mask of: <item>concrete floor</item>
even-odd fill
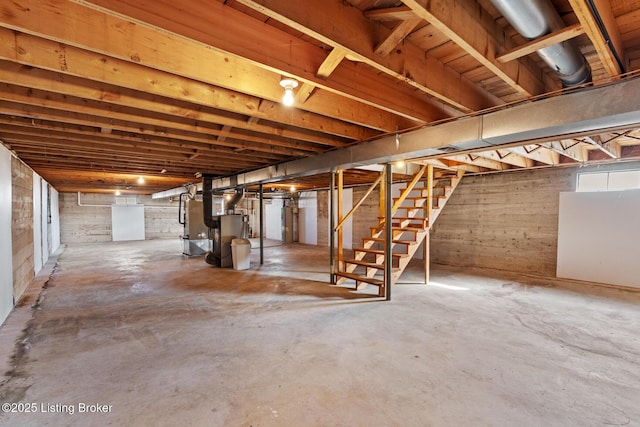
[[[0,387],[0,402],[35,403],[35,413],[0,413],[0,424],[15,426],[97,426],[112,425],[261,426],[640,426],[640,294],[513,275],[435,268],[430,287],[419,284],[421,265],[416,262],[393,290],[393,301],[387,302],[327,285],[327,249],[298,245],[277,246],[266,249],[266,264],[260,267],[254,262],[248,272],[212,268],[199,259],[181,257],[181,241],[149,241],[67,246],[50,278],[42,273],[0,331],[0,349],[6,373]],[[110,405],[107,413],[81,413],[82,404]],[[251,254],[257,262],[258,249]]]

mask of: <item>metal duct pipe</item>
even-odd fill
[[[549,0],[490,0],[510,24],[524,37],[530,40],[538,38],[556,30],[562,29],[565,25],[561,18]],[[544,48],[537,51],[538,55],[556,72],[564,87],[585,83],[591,81],[591,70],[585,58],[571,40],[566,41]]]
[[[212,214],[213,210],[213,192],[212,185],[214,177],[213,175],[204,174],[202,175],[203,181],[202,185],[203,205],[203,217],[205,225],[210,228],[215,228],[219,225],[213,220]]]
[[[229,200],[226,201],[224,210],[226,214],[227,213],[228,213],[235,210],[235,207],[239,201],[243,198],[244,194],[244,189],[237,190],[237,188],[234,193]]]

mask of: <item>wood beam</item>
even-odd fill
[[[562,140],[558,141],[554,141],[540,144],[570,159],[580,163],[585,163],[588,159],[588,150],[586,150],[585,144],[581,142],[573,140]]]
[[[65,76],[79,77],[108,85],[99,88],[104,101],[116,102],[135,90],[176,100],[175,112],[195,109],[187,103],[192,103],[210,109],[218,109],[307,129],[317,132],[327,133],[356,140],[365,139],[374,136],[377,132],[337,120],[302,111],[293,112],[284,108],[260,109],[262,101],[258,98],[221,88],[169,73],[143,67],[137,64],[70,46],[65,45],[28,34],[18,33],[2,28],[0,23],[0,50],[0,58],[30,66],[60,73]],[[273,126],[261,125],[252,125],[250,129],[267,133],[275,133]],[[246,129],[251,126],[240,120],[220,122],[237,128]],[[56,76],[55,81],[75,81],[70,77]],[[286,131],[293,137],[304,134],[294,129]],[[337,138],[321,135],[328,142]],[[87,90],[97,85],[85,83]],[[137,91],[133,97],[141,97]],[[188,114],[197,114],[194,110]]]
[[[551,46],[576,37],[585,33],[584,29],[581,24],[575,24],[553,32],[549,34],[509,50],[497,57],[496,60],[501,63],[505,63],[536,52],[541,49]]]
[[[133,63],[149,67],[253,96],[280,102],[282,90],[279,84],[280,76],[285,71],[265,68],[255,61],[249,62],[176,35],[158,31],[154,28],[122,19],[121,15],[113,16],[69,1],[61,2],[54,0],[26,0],[19,5],[12,3],[1,26],[51,39]],[[358,86],[352,78],[350,88],[343,87],[352,96],[326,91],[324,100],[314,96],[314,103],[304,103],[304,110],[375,129],[390,131],[395,129],[399,122],[395,112],[384,111],[370,100],[366,90],[360,90],[359,98],[355,93]],[[424,117],[411,117],[417,120],[433,120],[434,108]],[[267,38],[257,29],[253,38],[259,38],[262,46]],[[219,28],[219,23],[206,23],[209,32]],[[385,91],[380,87],[379,97],[395,94],[390,89]],[[416,101],[411,99],[413,111],[424,110]],[[149,10],[160,10],[159,2],[154,1]],[[215,45],[217,37],[206,35],[207,41]],[[174,18],[183,14],[173,9],[169,14]],[[104,32],[97,33],[94,28],[105,28]],[[219,2],[207,3],[209,9]],[[137,73],[146,73],[142,68]],[[288,115],[293,115],[290,110],[286,110]],[[215,17],[221,21],[225,17]],[[251,18],[256,23],[263,23]],[[222,7],[228,11],[232,8]],[[74,31],[66,30],[74,27]],[[240,40],[234,37],[236,43]]]
[[[560,154],[540,145],[535,144],[531,145],[524,145],[524,146],[508,148],[507,150],[517,155],[548,165],[558,165],[560,162],[559,158]]]
[[[504,48],[508,40],[504,39],[499,41],[493,37],[497,34],[504,34],[494,21],[491,33],[484,28],[491,23],[483,20],[481,8],[476,5],[466,6],[462,0],[406,0],[402,2],[407,6],[417,15],[430,23],[484,66],[522,95],[526,97],[543,93],[545,89],[541,74],[534,74],[522,63],[517,60],[504,64],[497,61],[496,56],[499,51]]]
[[[211,146],[167,139],[159,139],[149,140],[145,138],[123,134],[106,135],[80,127],[60,129],[53,126],[47,126],[35,121],[30,126],[26,123],[18,124],[6,124],[7,120],[0,116],[0,123],[4,125],[0,132],[0,136],[8,141],[25,141],[24,136],[32,136],[38,138],[37,142],[45,146],[56,146],[67,147],[72,145],[76,147],[97,150],[101,148],[127,152],[134,155],[141,154],[157,153],[166,157],[175,156],[188,156],[195,152],[205,157],[210,157],[216,160],[233,162],[247,168],[263,165],[271,160],[271,156],[260,157],[256,152],[249,155],[238,155],[236,151],[227,148]]]
[[[228,136],[230,135],[232,128],[231,126],[227,125],[223,125],[222,130],[221,128],[221,133],[218,135],[217,140],[221,142],[225,141]]]
[[[187,15],[175,9],[175,5],[170,3],[161,8],[161,1],[149,0],[148,9],[154,11],[154,17],[164,12],[168,19],[161,22],[171,28],[178,20],[190,19],[179,24],[178,36],[142,23],[123,19],[119,13],[110,14],[68,1],[46,0],[25,0],[19,4],[13,3],[7,6],[0,26],[58,41],[140,65],[160,70],[253,96],[280,102],[283,93],[279,83],[282,74],[292,75],[299,79],[313,81],[328,91],[304,104],[304,110],[378,130],[393,131],[400,124],[403,129],[412,124],[400,120],[390,106],[374,106],[370,96],[351,75],[348,84],[342,85],[341,90],[330,88],[313,74],[305,75],[291,71],[293,66],[302,66],[285,60],[268,49],[254,49],[276,39],[281,53],[283,47],[292,43],[291,36],[285,33],[265,37],[264,31],[281,31],[217,2],[191,2],[189,8],[192,12],[200,8],[201,15]],[[262,56],[248,61],[222,51],[219,45],[233,35],[233,45],[224,46],[228,48],[252,41],[251,48],[256,56],[262,52]],[[405,99],[408,104],[400,105],[393,97],[389,100],[400,109],[424,112],[423,117],[410,117],[414,120],[431,121],[440,113],[433,108],[425,112],[425,103],[418,104],[414,97]],[[384,95],[399,97],[398,91],[379,89],[378,100]],[[300,41],[304,48],[300,60],[309,56],[308,49],[321,49]],[[281,67],[265,66],[269,58],[279,62]],[[133,13],[145,4],[142,0],[136,3]],[[109,0],[109,6],[114,7],[118,2]],[[211,13],[220,6],[220,14]],[[242,37],[237,37],[238,31],[244,31]],[[105,28],[97,33],[94,28]],[[156,46],[162,46],[161,55]],[[200,30],[194,28],[200,22]],[[204,44],[219,48],[212,49]],[[194,37],[198,42],[188,39]],[[247,22],[236,22],[243,19]]]
[[[500,171],[512,169],[508,164],[479,155],[478,153],[469,154],[463,154],[446,156],[445,159],[454,161],[466,164],[470,164],[491,170]]]
[[[590,144],[598,149],[604,153],[608,156],[613,159],[615,159],[619,158],[619,155],[617,155],[607,147],[601,142],[599,137],[591,137],[587,136],[579,139],[580,140],[589,144]]]
[[[347,53],[345,50],[338,48],[333,48],[322,63],[318,69],[316,76],[323,78],[328,78],[338,66],[342,61],[345,57]]]
[[[422,19],[416,18],[409,20],[401,21],[393,28],[391,33],[386,36],[374,49],[374,54],[381,56],[387,56],[419,25],[423,22]]]
[[[499,149],[487,151],[475,152],[474,155],[480,156],[489,159],[507,164],[513,166],[520,168],[526,168],[534,166],[532,160],[519,155],[505,149]]]
[[[306,3],[286,0],[237,0],[241,3],[324,43],[331,46],[340,48],[348,52],[348,57],[362,62],[377,70],[409,84],[434,97],[460,111],[467,112],[480,110],[503,103],[499,99],[481,89],[475,84],[434,57],[425,53],[422,49],[412,43],[405,43],[402,49],[392,55],[381,57],[374,52],[376,36],[384,37],[392,31],[383,24],[365,18],[359,10],[340,0],[325,0],[321,7],[310,13]],[[332,79],[338,76],[332,74]]]
[[[20,124],[19,120],[26,120],[31,124],[35,123],[39,127],[55,129],[59,127],[67,128],[76,125],[88,127],[103,126],[110,126],[114,130],[140,135],[149,138],[161,137],[170,139],[171,141],[189,145],[199,149],[208,149],[213,143],[211,138],[186,130],[181,130],[152,125],[147,125],[87,115],[61,110],[52,110],[45,108],[19,104],[11,102],[4,102],[0,114],[0,122],[15,123]],[[280,161],[291,155],[284,153],[278,153],[279,149],[266,149],[262,151],[252,145],[239,141],[227,144],[218,143],[214,145],[221,147],[229,147],[233,150],[247,150],[247,155],[251,154],[265,160]],[[54,123],[48,126],[42,124],[41,119]]]
[[[109,127],[109,122],[114,119],[132,123],[143,123],[149,125],[172,129],[188,130],[212,135],[216,137],[223,133],[218,126],[214,128],[208,127],[202,122],[197,127],[184,124],[168,115],[156,114],[146,109],[139,109],[79,98],[74,95],[54,93],[26,87],[0,83],[0,99],[16,103],[44,107],[50,109],[75,112],[92,116],[105,117],[106,125],[100,127]],[[274,145],[286,150],[280,153],[293,154],[293,151],[285,151],[292,149],[303,155],[312,152],[321,152],[325,150],[315,145],[306,143],[289,141],[275,137],[266,138],[249,134],[238,134],[223,141],[213,140],[209,141],[210,144],[235,147],[242,147],[246,149],[263,150],[270,152],[277,152],[280,148],[273,149]],[[245,142],[238,144],[238,139]],[[50,116],[40,118],[49,118]]]
[[[402,6],[403,7],[397,7],[377,9],[367,10],[362,14],[367,18],[376,21],[400,21],[411,20],[417,18],[417,15],[410,9],[406,7]]]
[[[619,29],[612,11],[610,2],[607,0],[593,0],[598,14],[610,39],[610,43],[608,43],[595,18],[587,1],[585,0],[568,0],[580,22],[584,28],[587,35],[593,44],[600,60],[609,76],[613,77],[625,72],[626,63],[625,52],[623,47]],[[622,63],[622,68],[615,56],[614,51],[618,54]]]

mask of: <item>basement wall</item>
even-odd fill
[[[116,203],[116,197],[111,194],[88,194],[82,193],[78,204],[78,193],[60,193],[60,227],[62,243],[88,243],[112,241],[111,205]],[[138,203],[145,205],[145,236],[147,240],[154,239],[180,238],[183,232],[183,228],[178,221],[178,202],[167,199],[153,199],[149,196],[137,196]]]
[[[640,162],[581,167],[562,167],[465,177],[453,194],[434,225],[431,235],[431,262],[457,266],[499,269],[555,277],[556,273],[560,192],[575,191],[577,172],[617,170],[640,167]]]
[[[371,232],[370,228],[377,225],[379,210],[379,187],[378,185],[368,197],[367,197],[353,214],[352,236],[353,242],[353,247],[362,247],[364,238],[371,237]],[[369,188],[368,186],[362,186],[353,188],[353,203],[354,205],[362,198]],[[348,213],[345,210],[344,214]]]
[[[57,222],[59,218],[57,209],[58,201],[58,193],[45,181],[4,146],[0,143],[0,324],[4,321],[41,267],[47,262],[49,255],[58,249],[59,241]]]
[[[34,228],[33,171],[26,165],[16,158],[12,156],[11,163],[12,191],[12,225],[11,229],[13,276],[13,299],[17,301],[35,275],[34,260]]]

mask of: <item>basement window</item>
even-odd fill
[[[133,205],[138,204],[138,200],[137,196],[116,196],[115,199],[115,204],[118,205]]]
[[[576,191],[581,192],[608,191],[620,191],[625,190],[640,189],[640,170],[632,170],[628,171],[620,171],[602,172],[582,173],[578,174]]]

